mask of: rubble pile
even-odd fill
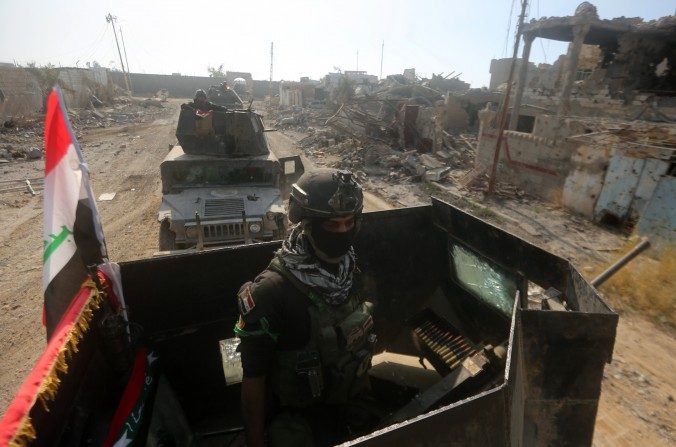
[[[105,127],[135,123],[151,122],[166,111],[158,100],[150,99],[143,100],[134,98],[120,97],[115,99],[112,106],[108,107],[77,109],[68,110],[68,114],[77,137],[81,136],[80,132],[86,129]],[[6,163],[19,160],[34,160],[41,159],[44,155],[43,151],[44,117],[40,115],[34,116],[24,116],[10,117],[0,124],[0,163]]]
[[[142,100],[134,98],[124,97],[115,98],[111,107],[92,108],[84,109],[74,112],[69,112],[72,121],[75,127],[87,128],[102,127],[106,127],[117,124],[140,123],[152,121],[158,116],[163,114],[163,106],[160,100],[156,99],[148,99]]]
[[[442,143],[443,149],[436,152],[437,156],[446,161],[452,166],[459,169],[470,169],[474,164],[477,141],[477,135],[463,134],[452,135],[444,131],[442,133]]]
[[[317,129],[313,127],[309,127],[305,130],[309,135],[298,142],[302,148],[319,148],[332,146],[345,140],[347,137],[333,129],[328,127],[324,127]]]
[[[449,174],[455,171],[464,172],[473,161],[471,152],[469,148],[450,149],[442,149],[433,153],[421,153],[416,150],[403,151],[382,142],[345,136],[331,129],[315,130],[311,135],[300,141],[300,145],[308,157],[318,160],[318,164],[332,167],[352,170],[363,180],[368,177],[378,177],[385,181],[396,183],[403,181],[433,181],[437,182],[450,180]]]
[[[16,160],[29,160],[40,159],[43,155],[43,151],[41,147],[41,141],[44,130],[44,126],[42,117],[22,117],[10,117],[0,127],[0,163],[6,163]]]
[[[310,126],[322,126],[326,120],[332,113],[323,107],[312,107],[290,106],[290,107],[271,110],[267,113],[268,120],[273,123],[276,128],[281,129],[303,131],[307,131]]]
[[[419,79],[413,70],[406,70],[403,75],[393,75],[381,80],[361,72],[334,73],[326,76],[323,84],[306,80],[299,83],[287,83],[285,91],[280,90],[280,107],[268,111],[266,119],[279,130],[295,130],[309,134],[299,143],[307,155],[315,159],[321,165],[350,169],[362,179],[372,176],[394,184],[404,181],[448,181],[463,174],[474,166],[476,136],[467,134],[470,124],[464,104],[454,98],[453,94],[465,94],[470,86],[458,79],[459,75],[433,75],[432,79]]]

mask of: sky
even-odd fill
[[[86,62],[98,61],[104,67],[121,68],[113,34],[105,18],[108,12],[117,17],[117,27],[121,28],[131,72],[194,75],[208,76],[207,67],[223,65],[224,70],[251,72],[254,79],[268,79],[270,74],[270,43],[274,42],[273,80],[297,80],[302,76],[319,79],[329,72],[358,69],[379,76],[383,48],[383,75],[402,73],[405,68],[415,68],[418,75],[430,77],[434,73],[462,73],[460,78],[476,87],[488,85],[490,60],[494,58],[512,57],[514,33],[520,10],[520,0],[416,0],[412,1],[382,0],[305,1],[301,0],[180,1],[34,0],[28,2],[0,0],[0,62],[48,64],[85,67]],[[675,13],[676,5],[672,0],[595,0],[600,18],[641,17],[647,20]],[[546,16],[572,15],[580,0],[530,0],[527,21]],[[551,63],[568,48],[565,43],[535,39],[530,61]]]

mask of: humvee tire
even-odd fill
[[[175,249],[175,240],[176,236],[175,233],[170,230],[170,222],[166,219],[162,221],[159,233],[159,251],[170,251]]]

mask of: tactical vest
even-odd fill
[[[345,304],[338,306],[328,305],[323,297],[312,290],[293,275],[279,258],[274,258],[268,268],[282,275],[312,301],[308,309],[311,322],[311,332],[309,341],[302,349],[289,351],[277,351],[276,364],[271,376],[271,388],[278,397],[282,406],[297,407],[305,407],[321,402],[332,404],[344,403],[364,388],[377,336],[373,332],[373,304],[362,300],[356,295],[351,295]]]

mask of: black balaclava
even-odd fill
[[[322,220],[318,219],[314,219],[310,222],[308,236],[313,248],[320,259],[324,261],[334,263],[339,262],[342,257],[347,254],[352,244],[357,231],[357,224],[353,228],[346,232],[332,232],[325,230],[322,226]]]

